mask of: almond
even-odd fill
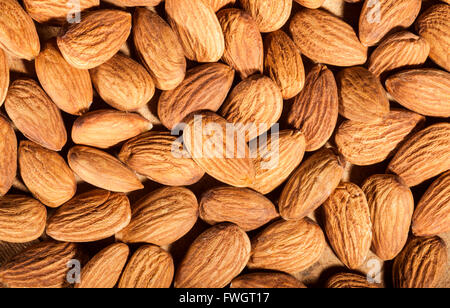
[[[330,278],[327,283],[327,288],[336,289],[363,289],[380,288],[375,284],[369,283],[366,277],[358,274],[348,273],[339,273]]]
[[[13,128],[9,121],[4,117],[0,114],[0,134],[2,137],[0,141],[0,197],[6,194],[12,186],[16,176],[17,166],[17,141],[15,133]]]
[[[7,56],[4,51],[0,48],[0,108],[2,105],[6,97],[8,88],[9,87],[10,79],[9,65],[8,61]]]
[[[204,0],[204,2],[208,4],[212,7],[215,12],[219,11],[221,8],[231,4],[233,4],[237,1],[235,0]]]
[[[130,7],[145,6],[156,6],[160,4],[163,0],[106,0],[106,2],[109,2],[118,6]]]
[[[75,13],[75,9],[79,11],[87,10],[87,9],[101,5],[99,0],[78,0],[77,4],[72,3],[68,3],[67,0],[24,0],[24,5],[27,12],[33,19],[40,23],[63,24],[71,16]]]
[[[274,272],[270,273],[261,272],[259,273],[252,273],[243,275],[236,278],[231,282],[231,288],[302,288],[306,288],[302,283],[292,276],[287,274]]]
[[[240,0],[241,4],[244,9],[254,18],[259,26],[260,32],[272,32],[280,29],[288,20],[290,16],[292,8],[292,0]]]
[[[312,9],[316,9],[320,7],[321,7],[325,0],[296,0],[294,1],[305,7]],[[356,0],[358,1],[360,0]],[[348,2],[350,2],[349,0]]]

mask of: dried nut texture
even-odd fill
[[[362,187],[367,199],[371,213],[373,242],[372,240],[372,251],[383,260],[391,260],[401,251],[407,241],[409,230],[414,209],[414,200],[410,189],[405,185],[401,179],[394,175],[374,175],[366,179]]]
[[[24,196],[10,194],[1,198],[0,199],[0,241],[4,241],[12,243],[25,243],[36,239],[40,237],[44,231],[46,223],[47,213],[45,206],[35,199]]]
[[[407,140],[397,152],[389,164],[388,169],[402,177],[408,186],[416,186],[424,181],[450,169],[450,123],[439,123],[430,126],[420,131]]]
[[[370,0],[365,0],[360,16],[359,23],[359,37],[363,45],[368,46],[376,45],[388,34],[392,31],[399,28],[407,28],[412,25],[419,13],[422,5],[422,0],[380,0],[376,3]]]
[[[139,248],[133,255],[125,268],[118,284],[118,288],[168,288],[171,286],[174,274],[174,265],[172,257],[170,254],[159,247],[151,245],[147,245]]]
[[[154,181],[164,185],[175,186],[188,186],[196,183],[203,177],[205,173],[195,162],[184,148],[177,136],[173,136],[170,132],[160,132],[152,131],[140,135],[127,141],[123,146],[118,156],[120,160],[126,164],[130,168]]]
[[[219,11],[220,9],[228,5],[231,5],[235,3],[237,1],[235,0],[204,0],[204,2],[208,4],[212,7],[215,12]]]
[[[16,176],[17,166],[17,141],[15,133],[13,128],[9,121],[4,117],[0,114],[0,136],[3,136],[0,140],[0,198],[7,193],[11,187],[14,181]]]
[[[74,8],[78,11],[83,11],[93,7],[99,6],[100,2],[99,0],[79,0],[76,7],[73,7],[65,0],[24,0],[24,5],[27,12],[33,19],[39,23],[62,24],[69,20],[71,17],[74,18]]]
[[[265,58],[265,71],[270,78],[278,85],[282,93],[283,99],[290,99],[297,95],[303,88],[305,81],[305,72],[300,50],[286,33],[280,30],[269,34],[265,37],[264,42],[266,55]]]
[[[30,61],[38,55],[40,50],[40,43],[36,28],[31,17],[24,11],[17,0],[2,0],[0,4],[0,48],[7,52],[9,54],[17,58],[25,59]]]
[[[411,239],[399,256],[395,259],[393,267],[393,275],[394,287],[399,288],[434,288],[439,282],[441,278],[447,269],[447,248],[445,243],[441,238],[437,237],[423,237]]]
[[[391,76],[386,81],[386,89],[395,100],[403,106],[411,110],[426,116],[439,117],[450,117],[450,73],[442,70],[432,69],[415,69],[401,72]]]
[[[438,4],[431,7],[421,15],[416,23],[416,28],[420,36],[424,38],[430,45],[430,57],[434,62],[448,71],[450,71],[450,59],[449,55],[450,45],[450,4]]]
[[[10,76],[8,59],[6,54],[1,48],[0,51],[0,108],[2,105],[6,97],[10,81]]]
[[[373,52],[370,57],[368,69],[375,75],[378,76],[385,72],[393,70],[398,68],[423,64],[428,57],[430,50],[430,45],[425,39],[407,31],[403,31],[401,32],[395,33],[387,37]]]
[[[163,92],[160,97],[158,104],[158,116],[164,126],[170,130],[183,120],[185,116],[195,111],[204,110],[217,111],[225,100],[232,85],[234,78],[234,70],[229,66],[219,63],[212,63],[198,66],[188,71],[186,78],[178,87],[173,90]]]
[[[133,171],[128,168],[117,159],[109,154],[98,149],[82,146],[75,146],[69,150],[68,157],[68,163],[72,170],[83,180],[88,183],[97,187],[116,192],[128,192],[141,189],[144,187]]]
[[[132,210],[132,217],[129,225],[116,234],[116,239],[129,243],[149,243],[161,246],[170,244],[176,241],[189,232],[196,222],[198,217],[198,204],[195,195],[188,189],[181,187],[165,187],[152,192],[133,205]]]
[[[375,164],[383,161],[391,155],[394,151],[405,139],[418,124],[424,122],[425,118],[418,114],[409,111],[401,110],[392,110],[383,120],[378,122],[366,123],[354,121],[347,121],[343,122],[336,132],[335,139],[339,152],[344,156],[346,160],[353,164],[363,166]]]
[[[59,109],[36,82],[30,79],[18,79],[12,83],[9,89],[5,103],[5,108],[8,115],[18,129],[29,139],[51,150],[60,151],[66,143],[67,139],[67,133]]]
[[[196,238],[189,248],[183,260],[179,266],[176,273],[174,286],[177,288],[222,288],[229,284],[245,267],[249,259],[251,248],[250,240],[245,232],[235,224],[228,223],[224,223],[209,228]]]
[[[206,191],[202,196],[200,203],[200,218],[210,224],[215,224],[223,222],[231,222],[236,224],[245,231],[249,231],[254,230],[264,225],[275,218],[279,216],[275,207],[271,201],[261,194],[249,189],[244,188],[226,187],[218,187]]]
[[[234,88],[221,108],[220,113],[228,122],[234,124],[239,132],[239,136],[245,136],[247,142],[262,134],[271,128],[279,119],[282,113],[283,105],[283,100],[281,92],[277,85],[268,77],[261,75],[255,75],[246,79],[240,83]]]
[[[431,236],[445,233],[450,231],[450,171],[447,171],[431,184],[431,185],[421,198],[414,212],[412,224],[412,230],[415,236]]]
[[[19,161],[21,178],[34,197],[49,207],[58,207],[72,198],[75,194],[77,187],[76,179],[72,171],[61,156],[57,153],[47,149],[33,142],[27,141],[21,141],[19,149]]]
[[[75,285],[75,288],[113,288],[119,279],[126,262],[129,255],[129,249],[127,245],[122,243],[115,243],[102,250],[93,257],[83,268],[81,274],[81,282]]]
[[[254,157],[255,173],[255,180],[251,188],[263,194],[269,193],[281,185],[298,166],[302,160],[305,152],[306,142],[305,137],[301,131],[293,130],[283,130],[278,133],[278,136],[274,135],[270,136],[265,143],[261,144],[257,147],[251,147],[250,157]]]
[[[231,283],[231,288],[302,288],[306,288],[305,285],[292,276],[284,273],[273,272],[269,273],[263,272],[258,273],[253,273],[242,275],[234,279]]]
[[[155,88],[153,81],[150,75],[143,66],[123,54],[118,53],[105,63],[97,67],[90,70],[92,81],[98,93],[106,103],[117,109],[125,111],[131,111],[136,110],[145,105],[150,101],[154,94]]]
[[[253,16],[259,27],[260,32],[272,32],[280,29],[288,20],[290,16],[292,8],[292,0],[239,0],[242,6],[249,14]]]
[[[325,66],[319,64],[314,66],[307,76],[304,88],[296,98],[288,114],[287,120],[289,125],[303,132],[306,139],[306,151],[314,151],[320,149],[328,140],[331,136],[336,126],[338,115],[339,102],[337,85],[333,73]]]
[[[68,63],[73,66],[80,69],[90,69],[99,66],[107,61],[115,55],[126,41],[131,31],[131,15],[127,12],[116,10],[98,10],[90,13],[83,17],[80,23],[74,23],[70,25],[62,35],[57,37],[57,44],[62,54]]]
[[[15,256],[6,263],[0,267],[0,283],[10,288],[61,288],[67,285],[67,274],[70,269],[67,265],[73,259],[80,259],[81,252],[79,247],[75,244],[71,243],[59,243],[51,241],[46,241],[34,245]]]
[[[357,185],[350,183],[341,183],[323,205],[325,216],[325,230],[330,243],[340,260],[350,269],[357,269],[364,263],[369,252],[372,240],[372,225],[369,207],[363,191]]]
[[[294,41],[300,49],[303,54],[315,62],[339,66],[351,66],[365,64],[367,57],[367,48],[362,45],[358,39],[352,27],[337,17],[327,12],[320,9],[303,9],[291,19],[290,28]]]
[[[305,161],[300,166],[291,176],[285,186],[281,194],[279,202],[279,208],[281,216],[286,220],[295,219],[300,219],[308,215],[324,203],[339,184],[343,176],[344,170],[344,160],[331,149],[324,148],[314,154]]]
[[[115,234],[129,224],[131,217],[131,212],[129,200],[124,194],[118,193],[113,193],[102,190],[95,190],[78,195],[58,209],[48,221],[46,234],[59,241],[72,242],[92,242],[107,238]]]
[[[156,6],[160,4],[163,0],[105,0],[105,2],[108,2],[114,4],[118,6],[126,7],[149,6]]]
[[[140,58],[152,77],[157,88],[163,90],[171,90],[178,86],[183,81],[186,71],[186,61],[183,49],[177,36],[168,24],[156,13],[144,8],[136,8],[133,18],[134,23],[133,30],[134,45]]]
[[[379,286],[368,282],[367,277],[358,274],[348,273],[339,273],[330,278],[327,283],[326,287],[332,289],[364,289],[379,288]]]
[[[365,68],[361,67],[352,67],[340,71],[337,77],[337,81],[339,92],[339,111],[340,115],[350,120],[362,122],[374,122],[382,120],[389,113],[390,107],[385,91],[378,78]]]
[[[149,121],[137,114],[133,113],[129,113],[104,109],[106,110],[101,110],[90,112],[76,119],[72,128],[72,140],[76,143],[102,148],[108,148],[128,139],[132,138],[146,131],[152,127]]]
[[[165,8],[169,22],[177,35],[184,50],[185,56],[190,60],[198,62],[216,62],[222,58],[225,48],[224,36],[218,19],[212,7],[202,0],[165,0]]]
[[[247,266],[251,269],[268,269],[281,271],[294,274],[307,269],[319,260],[325,248],[326,244],[325,238],[323,232],[317,224],[308,218],[288,221],[281,220],[276,222],[265,228],[262,232],[252,239],[252,248],[250,260]]]
[[[295,2],[296,2],[303,6],[308,8],[315,9],[319,8],[323,4],[325,0],[295,0]],[[348,1],[346,2],[350,2],[352,1]],[[355,0],[358,1],[360,0]],[[354,0],[353,2],[355,2]]]

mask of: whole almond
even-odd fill
[[[9,121],[4,117],[0,113],[0,134],[2,137],[0,141],[0,197],[6,194],[12,186],[16,176],[17,166],[17,139],[13,128]]]
[[[27,12],[34,20],[40,23],[62,24],[67,21],[70,17],[75,15],[74,8],[76,8],[77,12],[86,10],[93,7],[99,6],[100,2],[99,0],[80,0],[77,2],[77,6],[74,7],[70,6],[67,0],[24,0],[24,5]]]
[[[1,49],[0,50],[0,107],[2,106],[6,97],[10,81],[10,78],[9,65],[6,53]]]
[[[292,8],[292,0],[241,0],[240,2],[242,6],[249,14],[253,16],[259,26],[260,32],[272,32],[280,29],[288,20],[290,16]]]
[[[320,7],[321,7],[325,0],[296,0],[294,1],[305,7],[312,9],[316,9]],[[356,0],[358,1],[360,0]],[[348,2],[350,2],[349,0]]]
[[[363,289],[380,288],[375,284],[369,283],[366,277],[358,274],[348,273],[339,273],[330,278],[327,283],[327,288],[334,289]]]
[[[204,0],[204,2],[208,4],[212,7],[215,12],[219,11],[220,9],[228,5],[231,5],[235,3],[237,1],[235,0]]]
[[[306,288],[302,283],[292,276],[287,274],[274,272],[270,273],[261,272],[259,273],[253,273],[242,275],[234,279],[231,283],[231,288]]]

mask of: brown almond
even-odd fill
[[[231,5],[235,3],[237,1],[235,0],[204,0],[204,2],[208,4],[212,7],[215,12],[219,11],[220,9],[228,5]]]
[[[292,276],[287,274],[274,272],[270,273],[261,272],[259,273],[253,273],[242,275],[234,279],[231,283],[231,288],[303,288],[307,288],[302,283]]]
[[[83,11],[89,9],[93,7],[99,6],[100,2],[99,0],[78,0],[77,4],[68,3],[67,0],[24,0],[24,5],[27,12],[33,19],[39,23],[62,24],[66,22],[69,17],[74,17],[74,9],[77,9],[77,11]]]
[[[17,166],[17,139],[13,128],[9,121],[4,117],[0,114],[0,134],[2,138],[0,142],[0,197],[6,194],[12,186],[16,176]]]
[[[149,6],[151,6],[150,7],[159,5],[163,0],[105,0],[105,2],[108,2],[114,4],[118,6],[129,7]]]
[[[379,286],[375,284],[368,282],[367,277],[358,274],[348,273],[339,273],[330,278],[327,283],[327,288],[334,289],[364,289],[379,288]]]
[[[271,32],[281,29],[288,20],[290,16],[292,8],[292,0],[240,0],[241,4],[244,9],[254,18],[259,26],[260,32]]]
[[[7,93],[10,81],[10,76],[8,59],[6,54],[1,48],[0,50],[0,107],[2,106],[5,100]]]
[[[321,7],[325,0],[296,0],[294,1],[305,7],[312,9],[316,9],[320,7]],[[361,0],[356,0],[359,1]],[[349,2],[351,1],[346,1]]]

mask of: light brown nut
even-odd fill
[[[74,18],[74,8],[70,6],[67,0],[24,0],[24,5],[27,12],[33,19],[39,23],[63,24],[71,18]],[[75,8],[80,11],[83,11],[100,5],[100,0],[78,0],[77,5]]]
[[[378,284],[369,283],[366,277],[358,274],[348,273],[339,273],[330,278],[327,283],[327,288],[338,289],[360,289],[379,288]]]
[[[272,32],[280,29],[288,20],[290,16],[292,8],[292,0],[240,0],[241,4],[244,9],[254,18],[259,26],[260,32]]]
[[[204,2],[208,4],[212,7],[215,12],[219,11],[220,9],[228,5],[232,5],[237,1],[235,0],[204,0]]]
[[[6,194],[12,186],[16,176],[17,166],[17,139],[13,128],[9,121],[4,117],[0,114],[0,134],[2,137],[0,141],[0,197]]]
[[[128,7],[151,6],[156,6],[160,4],[163,0],[105,0],[105,2],[108,2],[114,4],[118,6]]]
[[[295,2],[296,2],[303,6],[308,8],[315,9],[319,8],[323,4],[325,0],[295,0]],[[356,0],[358,1],[360,0]]]
[[[2,106],[5,100],[7,93],[10,81],[10,78],[9,65],[6,53],[1,49],[0,50],[0,107]]]
[[[264,272],[258,273],[253,273],[242,275],[234,279],[231,283],[231,288],[306,288],[305,285],[292,276],[282,273],[272,272],[268,273]]]

